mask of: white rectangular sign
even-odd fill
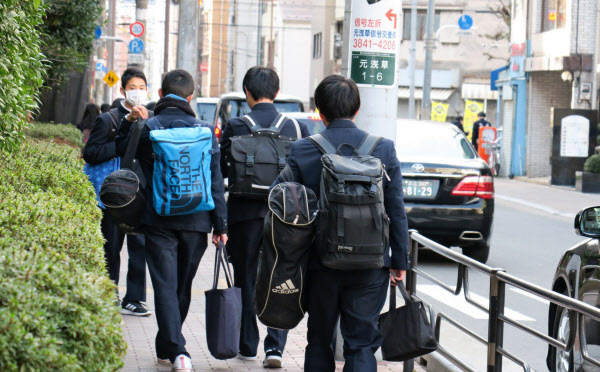
[[[396,61],[400,44],[401,32],[400,26],[402,22],[401,2],[397,0],[352,0],[352,14],[349,43],[349,58],[350,76],[358,85],[385,88],[396,85]]]
[[[137,54],[129,53],[128,56],[128,63],[131,64],[140,64],[144,62],[144,55],[142,54]]]
[[[589,157],[589,136],[590,124],[588,119],[584,117],[576,115],[572,115],[566,117],[561,120],[561,134],[560,157]]]

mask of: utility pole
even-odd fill
[[[263,50],[262,49],[262,42],[261,44],[262,38],[262,16],[264,5],[264,0],[259,0],[258,3],[258,14],[257,37],[257,54],[256,52],[257,58],[256,65],[262,65],[262,58],[261,58]]]
[[[274,19],[274,0],[271,0],[271,11],[270,32],[269,50],[268,59],[268,67],[274,68],[274,47],[275,45],[273,37]]]
[[[417,22],[417,0],[412,0],[411,7],[411,18],[410,42],[409,70],[409,100],[408,115],[409,119],[416,119],[415,110],[415,80],[416,58],[416,44]]]
[[[355,121],[358,127],[370,133],[386,137],[395,141],[396,135],[398,97],[397,72],[398,66],[398,51],[403,29],[399,27],[402,16],[401,2],[396,0],[381,0],[377,2],[370,2],[363,0],[345,0],[345,7],[343,31],[342,60],[342,75],[353,79],[358,85],[361,98],[361,106]],[[369,37],[360,35],[361,29],[365,36],[369,30]],[[374,22],[364,23],[362,19]]]
[[[147,48],[146,39],[147,30],[146,25],[146,15],[148,7],[148,0],[136,0],[136,21],[143,24],[146,32],[145,32],[139,37]],[[142,63],[136,64],[131,64],[134,66],[144,71],[145,61],[145,56],[143,60],[142,58]],[[146,50],[142,53],[146,54]],[[167,0],[167,2],[169,1],[171,0]]]
[[[109,0],[109,13],[108,32],[108,36],[116,37],[116,0]],[[108,72],[113,71],[114,67],[115,51],[115,43],[114,39],[107,39],[107,68]],[[105,91],[105,102],[111,104],[113,100],[113,89],[109,87]]]
[[[170,6],[171,0],[165,0],[165,34],[163,62],[163,77],[169,70],[169,58],[170,26]]]
[[[177,68],[187,70],[193,77],[197,77],[198,55],[198,35],[197,31],[198,19],[198,0],[180,0],[179,9],[179,33],[177,51]],[[196,106],[194,103],[191,108],[196,112]],[[196,96],[196,91],[194,91],[194,100]]]
[[[428,0],[428,6],[426,22],[427,36],[426,34],[425,49],[426,51],[424,73],[423,92],[422,102],[421,119],[427,120],[431,120],[431,100],[430,95],[431,91],[432,63],[433,50],[435,47],[434,25],[435,9],[435,0]]]

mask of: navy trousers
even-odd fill
[[[227,251],[231,258],[231,262],[234,268],[234,286],[241,288],[242,300],[242,314],[240,340],[240,354],[247,356],[256,356],[260,339],[256,314],[253,301],[257,276],[259,250],[262,242],[262,238],[264,219],[254,219],[246,221],[239,222],[229,226]],[[276,349],[283,352],[287,339],[288,331],[268,328],[264,344],[264,350]]]
[[[378,328],[378,318],[385,303],[389,284],[389,270],[385,269],[357,271],[342,271],[322,269],[309,272],[309,279],[308,331],[307,335],[308,343],[305,353],[305,360],[304,371],[309,372],[335,372],[334,347],[332,342],[336,330],[336,326],[339,316],[341,332],[344,340],[344,372],[377,372],[377,364],[374,354],[382,343],[382,337]]]
[[[129,260],[126,281],[127,290],[123,301],[146,301],[146,256],[144,239],[144,235],[127,235],[127,245]],[[126,234],[122,233],[113,222],[112,218],[102,210],[103,215],[101,223],[101,230],[105,239],[104,250],[109,277],[117,286],[119,282],[120,264],[120,254]]]
[[[182,334],[182,325],[186,318],[190,307],[192,283],[203,255],[207,247],[207,234],[193,231],[172,230],[153,226],[147,226],[145,231],[148,266],[154,290],[155,312],[158,325],[158,332],[155,340],[157,357],[161,359],[169,359],[172,363],[177,356],[182,354],[190,356],[185,347],[185,339]]]

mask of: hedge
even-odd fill
[[[82,138],[83,140],[82,132],[73,125],[66,125],[50,123],[37,123],[33,124],[29,124],[25,129],[25,134],[29,137],[39,139],[53,139],[59,143],[65,143],[76,148],[81,148],[83,145]]]
[[[0,151],[0,371],[115,371],[121,367],[126,345],[122,337],[114,284],[107,278],[102,247],[103,239],[99,228],[101,215],[97,207],[93,188],[82,171],[83,163],[80,157],[80,149],[57,143],[56,138],[70,137],[70,127],[59,125],[55,128],[62,132],[50,139],[27,139],[12,153]]]
[[[591,156],[585,161],[584,166],[584,171],[594,173],[600,173],[600,155],[596,154]]]

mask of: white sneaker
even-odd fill
[[[172,371],[182,372],[187,371],[192,371],[192,366],[191,359],[187,356],[182,354],[176,357],[174,362]]]
[[[238,353],[237,357],[242,360],[249,361],[253,361],[258,360],[257,356],[245,356],[241,354]]]
[[[275,349],[271,349],[266,351],[266,356],[263,362],[263,367],[268,368],[282,368],[283,366],[282,359],[282,355],[281,351]]]

